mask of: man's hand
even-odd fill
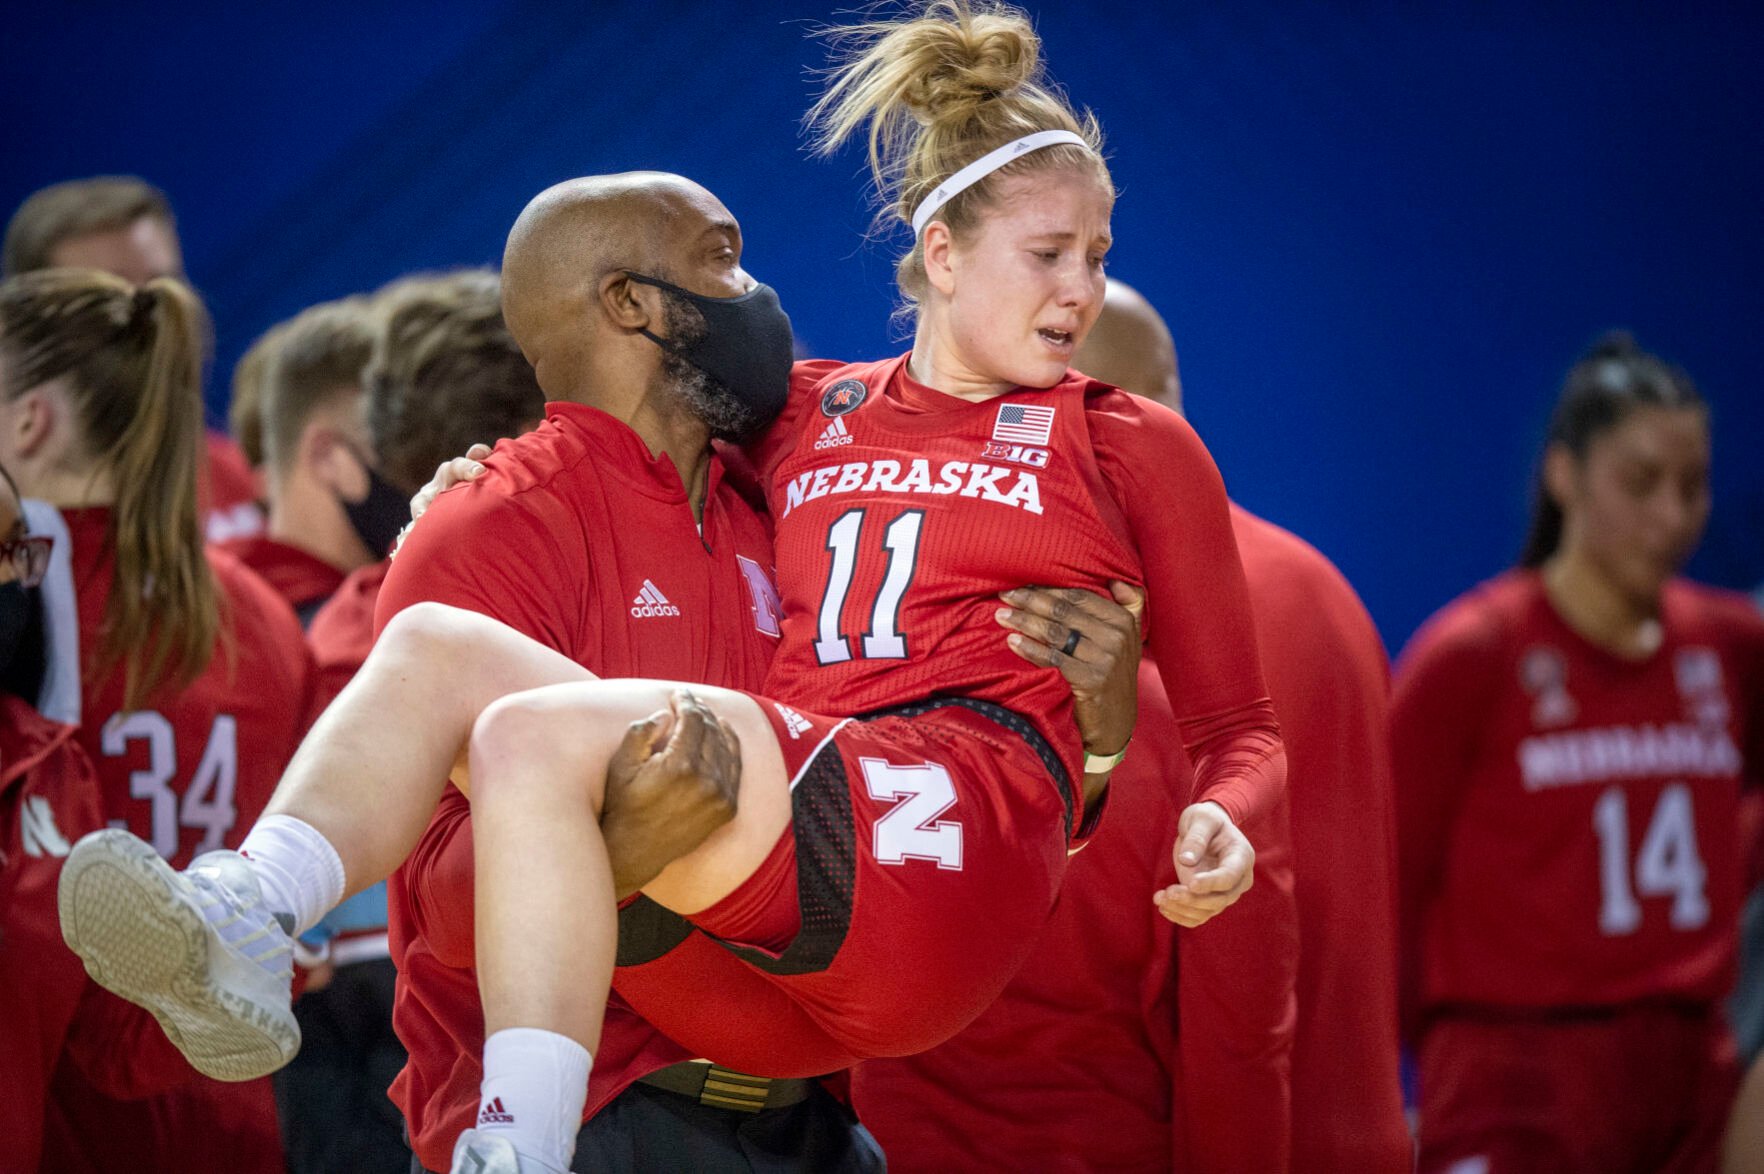
[[[1187,928],[1198,927],[1235,902],[1253,885],[1254,848],[1220,805],[1209,801],[1187,806],[1180,818],[1174,852],[1178,883],[1154,894],[1154,904],[1167,919]]]
[[[741,765],[739,742],[730,728],[688,690],[679,690],[670,699],[670,707],[633,724],[609,764],[600,822],[608,851],[617,896],[621,900],[648,884],[671,862],[698,847],[712,832],[732,820],[736,812]]]
[[[1142,593],[1123,583],[1110,584],[1113,602],[1087,590],[1024,587],[1005,592],[1000,596],[1010,607],[998,609],[997,622],[1012,631],[1006,642],[1020,656],[1034,664],[1058,669],[1073,690],[1076,720],[1087,752],[1112,756],[1126,746],[1135,724],[1137,705],[1137,673],[1142,648],[1138,620],[1145,599]],[[1079,638],[1069,655],[1065,650],[1075,632]]]

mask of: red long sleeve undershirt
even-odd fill
[[[1087,399],[1088,420],[1097,463],[1141,555],[1147,587],[1146,628],[1151,655],[1162,669],[1181,738],[1195,768],[1193,802],[1216,801],[1238,825],[1269,816],[1285,786],[1286,762],[1275,715],[1263,681],[1248,594],[1231,523],[1225,488],[1212,459],[1192,428],[1177,413],[1111,388]]]

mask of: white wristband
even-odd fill
[[[1099,755],[1086,751],[1083,772],[1087,775],[1110,773],[1124,759],[1131,744],[1131,738],[1128,743],[1123,745],[1121,750],[1111,755]]]

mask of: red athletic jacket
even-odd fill
[[[6,1106],[8,1161],[24,1172],[36,1170],[41,1155],[48,1087],[87,980],[79,960],[61,941],[56,899],[61,864],[74,841],[102,826],[97,784],[89,759],[73,739],[73,727],[49,721],[17,697],[0,696],[0,1008],[0,1099]]]

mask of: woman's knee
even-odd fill
[[[603,787],[605,756],[587,721],[574,721],[541,692],[511,694],[490,703],[474,721],[468,747],[473,802],[480,803],[489,797],[529,802],[568,797],[585,793],[597,806]]]
[[[377,652],[384,650],[383,655],[419,659],[435,668],[464,667],[472,657],[484,658],[497,630],[507,630],[502,624],[476,612],[432,601],[421,601],[401,610],[389,620],[374,647]]]

